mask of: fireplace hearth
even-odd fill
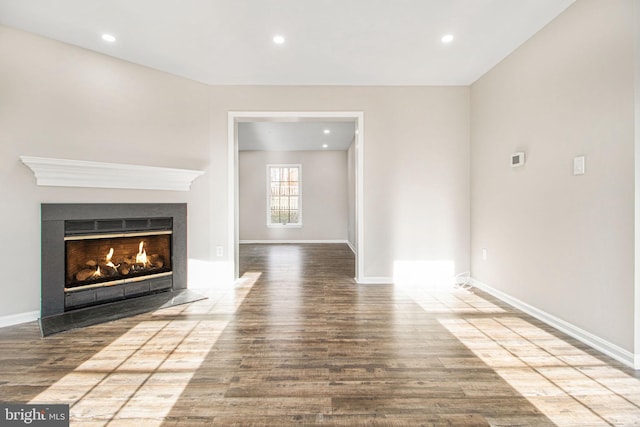
[[[42,204],[42,243],[41,332],[45,335],[114,319],[154,309],[162,305],[174,305],[204,298],[187,290],[187,265],[186,242],[187,221],[186,204]]]

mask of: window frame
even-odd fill
[[[266,164],[266,226],[269,228],[301,228],[303,223],[302,220],[302,164]],[[271,170],[274,168],[298,168],[298,222],[294,223],[275,223],[271,221],[271,203],[272,199],[271,188]]]

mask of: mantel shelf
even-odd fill
[[[133,189],[182,191],[189,191],[193,181],[204,173],[203,171],[111,163],[24,156],[20,156],[21,161],[33,171],[38,185],[45,186]]]

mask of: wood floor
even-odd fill
[[[40,339],[35,322],[0,329],[0,402],[71,404],[72,426],[224,426],[245,425],[284,426],[288,425],[385,426],[573,426],[640,425],[640,382],[634,372],[479,291],[459,289],[449,292],[429,292],[420,288],[403,289],[389,285],[357,286],[354,282],[354,256],[345,245],[241,245],[241,283],[233,290],[210,291],[209,299]]]

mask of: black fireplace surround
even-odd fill
[[[203,297],[187,290],[187,204],[41,204],[41,312],[40,325],[43,336],[79,327],[103,322],[148,311],[156,308],[194,301]],[[147,269],[143,268],[145,264],[133,254],[123,258],[126,245],[133,246],[138,252],[138,240],[140,252],[146,252],[142,242],[147,245],[147,249],[160,255],[149,253],[150,259]],[[76,252],[85,246],[91,253],[85,266],[79,261],[69,261],[68,251]],[[104,263],[110,261],[109,246],[116,247],[117,265]],[[82,265],[73,271],[69,272],[71,263]],[[85,277],[96,271],[96,275]]]

